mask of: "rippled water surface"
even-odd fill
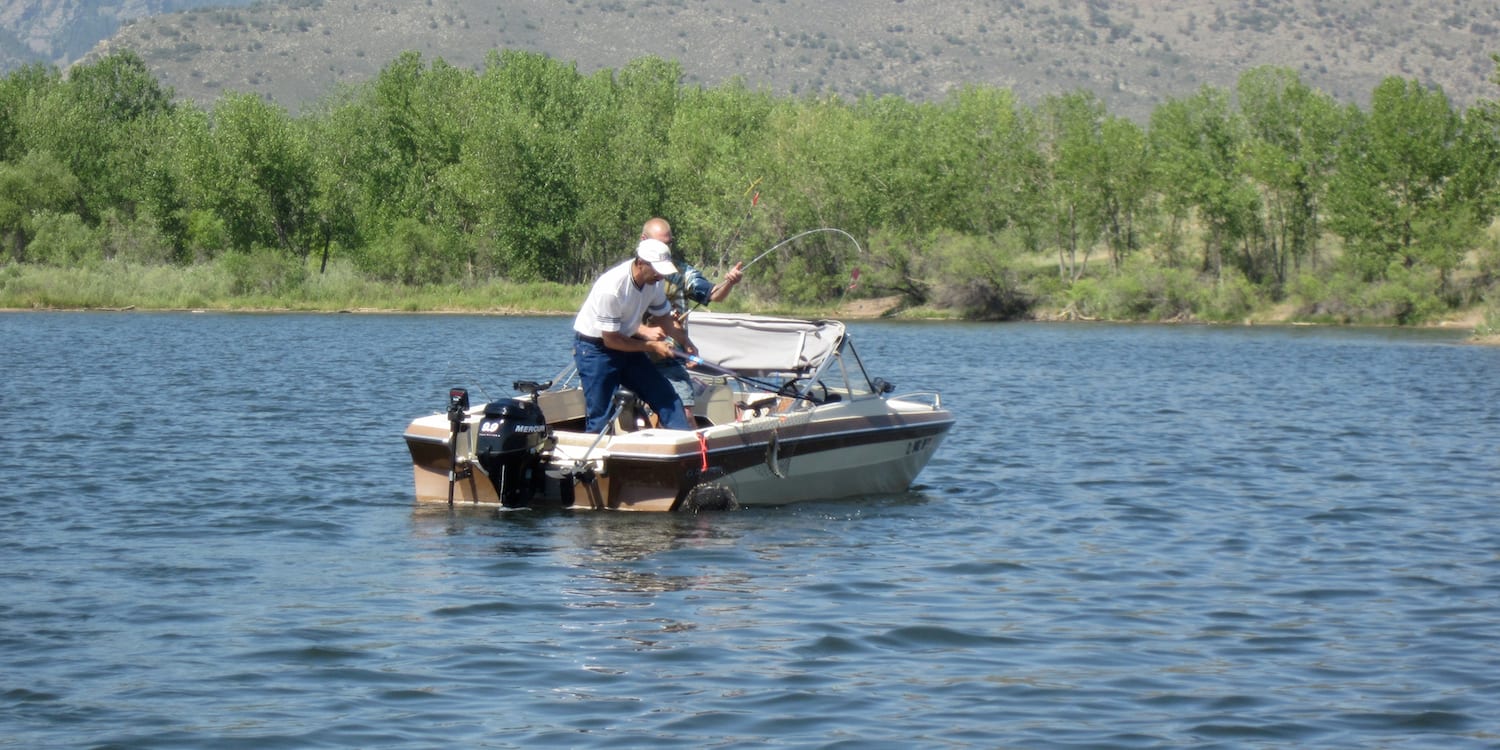
[[[962,420],[910,494],[691,517],[415,508],[401,429],[412,416],[440,410],[449,385],[505,396],[513,378],[548,378],[566,363],[569,319],[426,316],[0,313],[0,511],[0,747],[268,748],[601,747],[1500,747],[1500,350],[1460,345],[1461,334],[1441,332],[1076,325],[850,324],[868,366],[906,390],[938,388]]]

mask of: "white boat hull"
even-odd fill
[[[706,489],[715,499],[739,506],[767,506],[906,491],[936,451],[954,421],[950,413],[936,405],[873,398],[866,401],[823,405],[792,416],[758,416],[690,431],[647,429],[602,437],[566,430],[554,431],[555,444],[544,457],[546,482],[532,502],[582,509],[677,510],[693,508]],[[471,411],[458,438],[458,476],[449,483],[450,424],[443,413],[415,419],[404,433],[413,458],[417,500],[424,502],[448,502],[451,491],[454,503],[504,504],[494,481],[475,459],[480,409]],[[579,467],[592,469],[580,476]]]

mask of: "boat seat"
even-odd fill
[[[548,424],[554,425],[583,420],[586,415],[586,407],[582,390],[576,386],[559,390],[541,391],[536,396],[537,405],[541,409]]]
[[[694,408],[695,414],[704,418],[713,425],[721,425],[733,423],[736,419],[735,393],[732,387],[722,379],[716,379],[720,382],[705,381],[706,389],[696,397],[697,404]]]

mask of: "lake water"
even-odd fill
[[[696,516],[415,508],[401,429],[412,416],[441,410],[450,385],[500,398],[514,378],[550,378],[567,362],[569,319],[463,316],[0,313],[0,748],[216,748],[1283,747],[1500,748],[1500,349],[1466,346],[1456,331],[852,322],[866,365],[906,390],[938,388],[962,420],[909,494]]]

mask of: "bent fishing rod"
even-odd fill
[[[748,268],[771,253],[798,239],[815,233],[826,232],[836,233],[844,236],[850,240],[854,245],[858,254],[862,255],[863,251],[856,238],[845,230],[829,227],[822,227],[801,232],[786,239],[774,245],[744,264],[741,268],[742,271]]]
[[[816,400],[794,391],[790,392],[787,387],[790,383],[778,385],[744,375],[734,370],[704,360],[701,356],[688,353],[674,347],[672,351],[675,357],[710,372],[737,380],[775,394],[816,403]]]

